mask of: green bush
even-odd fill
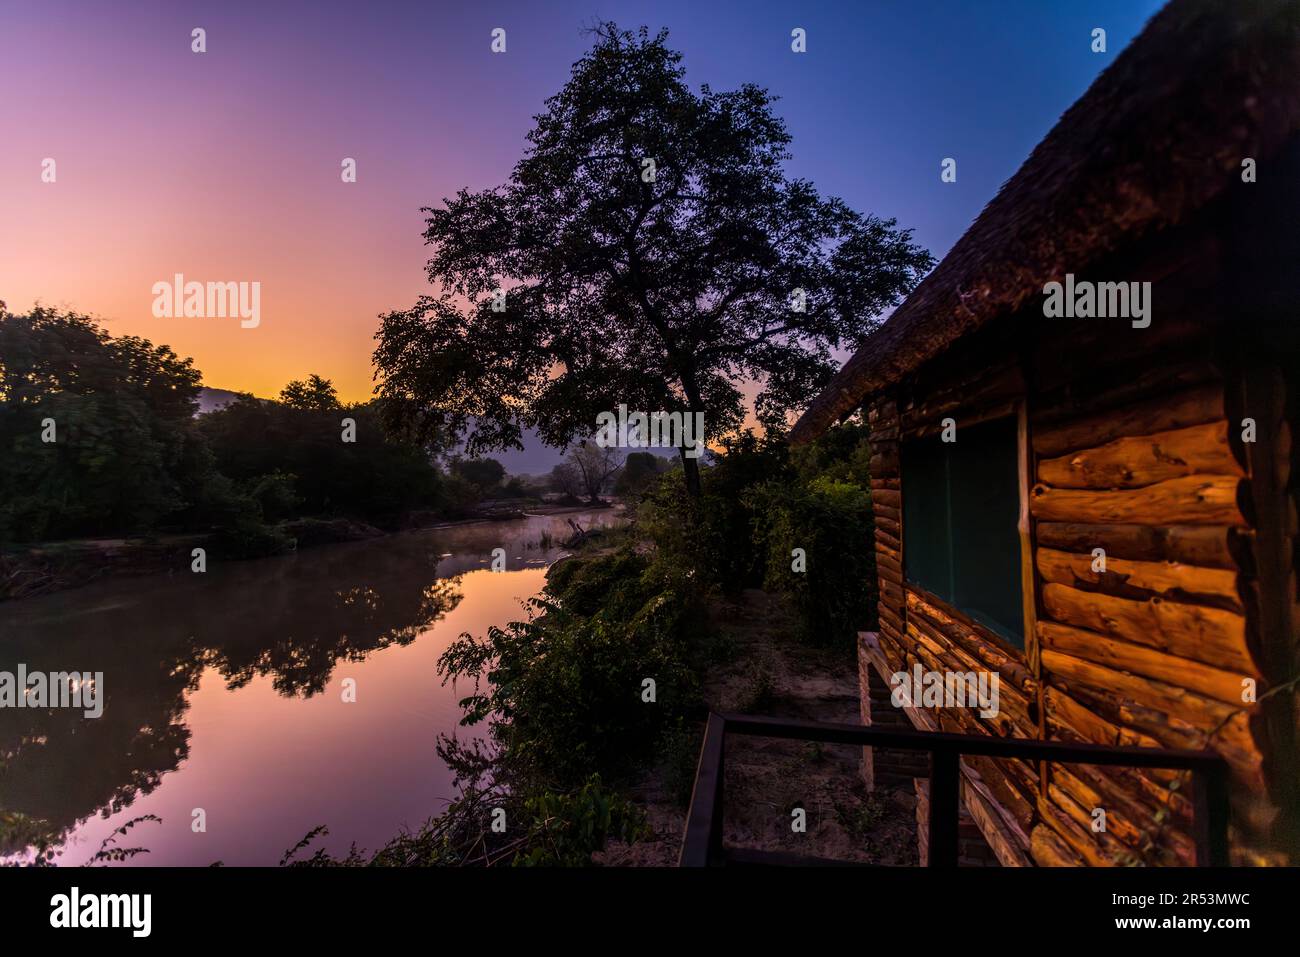
[[[442,501],[442,479],[425,449],[399,442],[387,436],[374,403],[352,405],[331,409],[301,408],[246,396],[222,408],[199,417],[198,426],[213,452],[216,470],[237,482],[252,485],[278,472],[294,476],[293,493],[300,502],[291,515],[342,516],[393,526],[410,509],[437,507]],[[355,442],[341,442],[341,420],[346,417],[355,420]]]
[[[698,502],[691,502],[679,475],[668,475],[645,499],[638,513],[638,526],[655,544],[655,570],[665,580],[689,581],[697,587],[716,587],[727,594],[755,586],[790,595],[801,622],[801,638],[820,645],[852,643],[856,630],[875,626],[875,558],[868,469],[870,451],[864,426],[853,423],[833,428],[815,442],[792,450],[779,438],[758,439],[747,432],[725,446],[717,462],[702,471],[702,492]],[[804,549],[806,571],[793,571],[793,549]]]
[[[593,775],[584,785],[568,793],[543,790],[523,801],[526,832],[523,847],[515,853],[511,861],[514,866],[557,866],[574,867],[590,865],[592,853],[604,849],[610,838],[631,842],[643,837],[646,829],[644,816],[640,809],[623,798],[607,793],[602,787],[599,775]]]
[[[112,338],[88,317],[39,307],[22,316],[0,309],[0,540],[25,541],[153,530],[185,503],[186,466],[191,462],[192,418],[199,379],[199,372],[168,349],[131,336]],[[48,428],[54,430],[54,441],[46,441]]]
[[[701,499],[693,503],[686,492],[681,471],[669,472],[646,498],[637,516],[640,525],[654,542],[659,560],[667,572],[687,573],[700,582],[715,585],[728,595],[763,584],[765,555],[753,545],[756,514],[744,500],[745,490],[768,481],[792,481],[786,444],[778,440],[760,439],[746,431],[739,437],[724,443],[723,453],[715,464],[701,471]]]
[[[250,516],[242,516],[230,524],[219,529],[214,541],[213,552],[218,557],[236,559],[254,558],[282,554],[293,550],[295,543],[293,539],[275,527],[269,526]]]
[[[560,786],[575,786],[593,773],[619,775],[630,771],[654,751],[665,731],[698,700],[698,679],[687,658],[697,606],[689,593],[654,582],[645,559],[626,549],[612,556],[564,562],[528,620],[490,629],[483,639],[464,634],[439,659],[439,672],[447,679],[473,679],[475,691],[462,700],[466,725],[489,719],[491,732],[512,772]],[[645,678],[655,682],[655,702],[643,701]]]
[[[427,821],[418,831],[396,835],[369,858],[354,845],[344,857],[336,857],[319,847],[307,858],[294,859],[317,838],[328,834],[327,827],[316,827],[284,855],[280,865],[294,867],[515,866],[590,866],[592,854],[605,848],[609,840],[637,841],[646,835],[645,817],[638,807],[606,788],[597,774],[570,790],[526,786],[512,790],[496,784],[469,788],[440,815]],[[504,814],[508,829],[500,834],[485,827],[499,812]]]
[[[611,620],[628,621],[645,602],[649,593],[643,578],[648,573],[648,560],[629,548],[624,548],[612,554],[595,558],[571,558],[554,564],[547,575],[547,591],[561,601],[566,612],[572,615],[590,617],[603,612]]]
[[[678,806],[684,809],[688,807],[694,787],[703,734],[701,725],[684,724],[668,729],[661,740],[659,751],[659,766],[665,788]]]
[[[452,475],[462,478],[477,488],[484,494],[494,493],[498,491],[505,477],[505,469],[499,461],[489,458],[467,458],[455,457],[450,461],[448,470]]]
[[[248,488],[248,495],[259,505],[263,519],[272,522],[279,521],[293,514],[302,501],[295,491],[296,476],[282,472],[277,469],[268,474],[260,476],[251,482]]]
[[[813,644],[851,646],[859,629],[875,627],[875,575],[872,514],[869,492],[859,486],[822,476],[804,486],[769,483],[751,490],[745,500],[759,517],[755,524],[755,544],[766,552],[765,588],[789,595],[799,615],[803,640]],[[795,549],[802,549],[804,570],[796,570]]]

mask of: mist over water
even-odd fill
[[[41,829],[61,841],[60,864],[82,864],[117,827],[143,814],[158,815],[162,822],[142,821],[116,843],[150,850],[131,861],[146,865],[273,865],[312,828],[325,824],[331,833],[313,844],[343,854],[352,843],[372,851],[405,827],[416,828],[455,797],[451,773],[434,750],[439,733],[477,738],[482,728],[458,729],[460,690],[440,684],[436,659],[454,638],[525,617],[522,603],[542,589],[546,566],[562,554],[570,517],[588,528],[622,521],[612,510],[405,532],[374,540],[308,549],[289,556],[209,565],[209,571],[106,580],[75,590],[0,605],[0,670],[103,671],[104,713],[93,721],[73,709],[0,709],[0,809],[44,822]],[[10,834],[0,853],[20,862],[32,856],[27,837]],[[489,570],[495,548],[505,549],[506,571]],[[206,833],[190,829],[196,807],[206,814]],[[356,681],[356,703],[342,700],[345,679]]]

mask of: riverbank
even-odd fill
[[[440,682],[432,665],[464,633],[483,634],[526,616],[525,604],[542,590],[547,567],[563,554],[570,516],[587,529],[620,524],[615,509],[417,530],[253,560],[209,562],[207,574],[181,573],[109,577],[78,588],[0,605],[0,639],[6,669],[75,670],[105,675],[105,718],[87,723],[78,709],[0,710],[0,751],[5,752],[3,811],[41,824],[37,831],[23,831],[0,812],[0,865],[31,862],[42,845],[65,864],[81,864],[116,829],[147,814],[118,845],[145,848],[131,863],[158,866],[276,866],[286,849],[316,827],[329,828],[312,846],[345,857],[352,844],[377,849],[409,826],[441,812],[457,790],[454,770],[438,750],[446,741],[472,748],[483,730],[462,727],[460,700],[470,689]],[[190,830],[196,793],[221,827],[206,833]]]
[[[0,602],[25,599],[79,587],[107,577],[133,576],[190,571],[195,547],[211,552],[217,533],[191,533],[133,538],[87,539],[45,543],[0,551]],[[293,540],[295,550],[348,542],[360,541],[408,532],[523,519],[532,516],[546,516],[616,509],[620,502],[610,501],[597,505],[574,506],[541,504],[515,505],[509,510],[488,507],[462,519],[442,520],[427,513],[413,513],[398,529],[386,530],[350,518],[299,518],[273,527]]]

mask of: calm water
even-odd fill
[[[150,849],[133,863],[155,865],[273,865],[314,826],[327,824],[331,834],[315,843],[341,854],[353,843],[372,851],[404,827],[416,828],[454,797],[451,773],[434,751],[440,733],[455,733],[463,742],[482,732],[458,727],[457,691],[436,676],[436,659],[454,638],[524,617],[521,603],[542,588],[546,565],[562,554],[558,542],[570,534],[566,517],[587,527],[620,521],[611,510],[405,533],[377,540],[315,548],[287,557],[209,565],[208,573],[104,581],[76,590],[0,606],[0,670],[104,672],[104,714],[90,721],[75,709],[0,709],[0,808],[44,820],[64,841],[60,864],[82,864],[115,828],[138,815],[156,814],[162,822],[142,822],[118,843]],[[30,850],[11,836],[0,854],[19,861]],[[507,571],[490,571],[492,549],[506,549]],[[207,833],[191,831],[193,809],[206,811]],[[356,679],[356,703],[343,701],[344,680]]]

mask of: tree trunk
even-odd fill
[[[679,449],[679,455],[683,466],[686,489],[689,497],[693,500],[698,500],[701,494],[701,488],[698,459],[689,457],[685,454],[687,450],[683,447]]]
[[[684,472],[685,484],[689,499],[693,502],[698,502],[701,496],[701,486],[698,457],[694,458],[687,457],[684,444],[679,450]],[[688,368],[678,375],[689,406],[685,414],[693,417],[695,413],[703,411],[703,404],[693,368]],[[702,454],[702,447],[695,450],[697,456]],[[705,438],[701,435],[696,438],[702,443]]]

